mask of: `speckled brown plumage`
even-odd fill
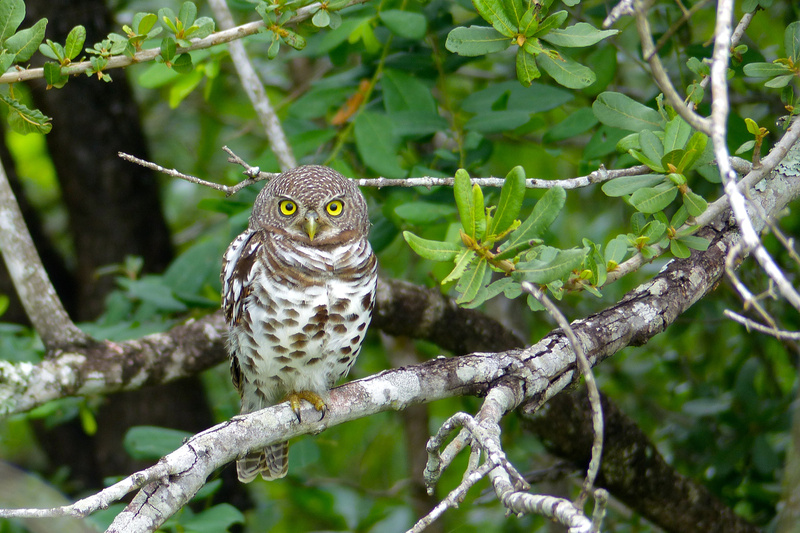
[[[331,169],[320,166],[302,166],[279,175],[266,185],[256,199],[248,228],[231,243],[224,256],[221,276],[223,288],[222,305],[228,326],[232,378],[242,400],[241,413],[248,413],[280,402],[288,397],[297,414],[302,398],[324,412],[324,393],[337,381],[347,375],[359,351],[370,320],[375,298],[377,263],[367,239],[369,226],[366,202],[357,187],[350,181]],[[250,482],[260,473],[266,480],[286,476],[288,465],[288,444],[284,442],[249,454],[237,461],[239,480]]]

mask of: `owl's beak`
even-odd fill
[[[315,235],[318,227],[317,217],[318,217],[317,213],[313,211],[308,211],[305,216],[304,225],[304,230],[309,235],[309,239],[313,241]]]

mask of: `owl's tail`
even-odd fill
[[[248,483],[254,480],[260,472],[263,479],[268,480],[272,480],[282,478],[286,476],[288,471],[288,442],[284,442],[269,446],[260,451],[251,453],[236,461],[238,480],[244,483]]]

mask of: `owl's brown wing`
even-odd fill
[[[248,229],[237,237],[228,247],[223,257],[223,264],[221,273],[222,295],[222,307],[226,321],[230,327],[238,324],[242,316],[245,300],[251,289],[253,268],[255,264],[258,251],[262,244],[262,233]]]

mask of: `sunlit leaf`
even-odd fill
[[[412,249],[421,257],[435,261],[453,261],[457,255],[463,248],[457,244],[439,241],[430,240],[422,238],[408,231],[403,231],[403,237]]]
[[[516,230],[512,232],[500,248],[501,253],[498,257],[502,259],[514,257],[520,249],[528,247],[528,242],[541,235],[554,221],[564,206],[566,195],[565,190],[559,186],[547,190],[534,207],[531,213]]]
[[[674,200],[678,193],[678,188],[671,184],[668,186],[661,187],[643,188],[638,190],[631,195],[630,202],[636,209],[643,213],[653,213],[663,210]]]
[[[603,92],[597,98],[592,107],[596,117],[604,124],[629,131],[660,130],[664,121],[659,112],[640,103],[623,94],[614,92]]]
[[[556,280],[561,279],[570,274],[574,270],[580,267],[583,262],[586,251],[585,249],[572,249],[568,250],[559,250],[553,259],[545,260],[535,259],[531,261],[523,262],[517,264],[513,275],[515,279],[540,284],[546,284]]]
[[[469,26],[471,27],[459,27],[452,30],[448,35],[445,45],[448,51],[464,56],[479,56],[502,51],[508,48],[512,44],[513,40],[503,35],[493,28],[487,27]]]
[[[553,45],[568,47],[585,47],[593,45],[609,36],[617,34],[619,30],[600,30],[588,23],[580,22],[563,29],[553,29],[540,37]]]
[[[520,166],[515,166],[508,174],[505,179],[497,206],[492,219],[492,224],[488,232],[490,236],[494,235],[498,235],[510,228],[519,215],[525,194],[525,174],[524,169]]]

